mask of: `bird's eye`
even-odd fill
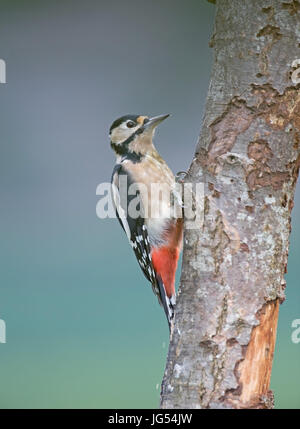
[[[135,125],[136,124],[132,121],[128,121],[126,124],[128,128],[133,128]]]

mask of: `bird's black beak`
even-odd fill
[[[148,129],[152,129],[152,130],[157,127],[160,123],[170,116],[169,114],[164,114],[166,115],[161,115],[150,118],[149,118],[147,122],[144,122],[143,128],[146,130]]]

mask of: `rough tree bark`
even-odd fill
[[[296,70],[292,66],[293,61],[300,58],[300,3],[296,0],[258,0],[254,1],[216,0],[215,30],[210,43],[214,50],[214,62],[202,129],[195,155],[185,182],[204,183],[205,190],[204,207],[204,222],[195,230],[185,229],[182,273],[174,326],[170,341],[167,363],[161,391],[161,408],[272,408],[273,396],[269,386],[275,342],[279,303],[283,300],[291,223],[290,219],[300,161],[300,86],[290,75]]]

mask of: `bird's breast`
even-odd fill
[[[151,246],[156,246],[165,244],[168,239],[167,233],[175,222],[174,217],[176,210],[174,206],[174,201],[175,179],[173,173],[159,155],[155,156],[151,156],[147,155],[140,163],[134,163],[129,160],[125,160],[121,163],[130,171],[134,186],[132,190],[129,189],[127,192],[135,194],[138,189],[144,212],[143,215],[146,223]]]

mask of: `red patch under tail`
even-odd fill
[[[154,268],[157,274],[159,274],[162,280],[165,287],[166,293],[169,298],[175,294],[175,275],[180,251],[177,247],[173,247],[163,246],[165,247],[157,248],[153,249],[152,254],[152,260]]]

